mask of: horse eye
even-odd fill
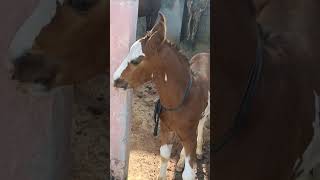
[[[134,60],[133,60],[130,62],[134,65],[137,65],[142,61],[143,57],[144,56],[140,56]]]

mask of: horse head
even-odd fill
[[[129,51],[129,52],[115,72],[113,76],[114,83],[114,87],[127,89],[128,88],[135,88],[145,83],[146,82],[151,80],[153,75],[153,71],[157,68],[161,68],[158,60],[159,58],[157,55],[161,47],[162,42],[164,42],[166,38],[166,21],[164,15],[160,12],[158,21],[151,30],[152,31],[147,32],[145,36],[139,39],[133,43]]]

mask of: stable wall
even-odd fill
[[[16,56],[31,45],[31,41],[38,32],[39,27],[45,25],[40,23],[47,21],[38,16],[25,26],[22,26],[27,18],[31,18],[33,13],[39,6],[39,2],[44,6],[52,10],[41,11],[47,13],[52,11],[55,7],[55,0],[44,0],[40,1],[36,0],[11,0],[9,1],[3,1],[0,7],[0,85],[0,95],[1,99],[0,104],[0,141],[1,145],[0,152],[0,180],[7,180],[69,180],[69,160],[70,156],[69,152],[70,143],[71,109],[72,91],[68,88],[55,91],[45,95],[39,96],[28,94],[23,94],[16,91],[16,82],[10,80],[10,76],[9,69],[10,65],[9,58]],[[13,44],[10,45],[15,36],[15,32],[19,32],[19,38],[15,39]],[[43,15],[44,18],[49,16]],[[13,47],[9,50],[9,46]],[[17,39],[23,39],[22,41]]]

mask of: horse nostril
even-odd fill
[[[122,88],[126,89],[128,85],[128,83],[123,80],[119,78],[115,80],[114,81],[114,87],[118,88]]]
[[[113,85],[114,83],[114,87],[117,87],[120,83],[121,85],[121,80],[120,79],[116,79],[116,81],[115,79]]]

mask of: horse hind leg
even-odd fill
[[[196,153],[197,159],[201,160],[203,157],[203,132],[205,123],[209,118],[210,120],[210,94],[209,92],[208,98],[208,102],[207,106],[205,110],[202,114],[202,119],[200,119],[197,129],[197,144]]]
[[[199,121],[198,128],[197,140],[197,144],[196,153],[197,159],[201,160],[203,157],[203,133],[204,125],[206,121],[206,119],[208,118],[204,117]]]

